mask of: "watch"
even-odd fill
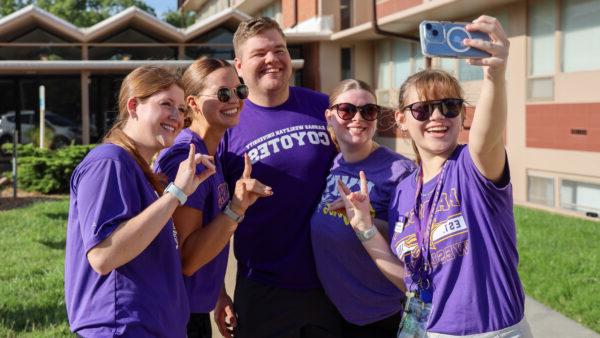
[[[176,197],[179,201],[180,205],[184,205],[187,200],[187,196],[183,191],[183,190],[178,187],[172,182],[170,182],[164,191],[163,194],[170,193]]]
[[[243,221],[244,217],[244,215],[239,215],[231,209],[231,199],[226,206],[223,211],[224,214],[235,222],[237,223],[241,223]]]
[[[363,242],[367,241],[374,237],[377,232],[376,226],[372,225],[371,226],[369,229],[362,231],[360,230],[356,230],[355,232],[360,241]]]

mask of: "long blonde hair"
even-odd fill
[[[183,88],[179,71],[167,67],[150,65],[146,65],[135,69],[126,76],[121,85],[119,96],[119,114],[115,123],[103,139],[103,143],[109,143],[117,145],[121,147],[130,153],[142,170],[146,177],[157,192],[162,193],[164,186],[164,179],[160,176],[153,173],[150,166],[142,156],[138,150],[134,140],[127,136],[123,130],[126,123],[129,118],[129,113],[127,107],[127,102],[130,98],[135,97],[142,102],[158,92],[169,89],[173,84]]]
[[[460,98],[464,98],[464,92],[458,80],[449,73],[445,71],[437,69],[427,69],[416,73],[407,78],[399,90],[399,108],[401,109],[412,102],[406,102],[409,89],[414,88],[421,100],[427,101],[442,97]],[[422,161],[417,147],[413,139],[412,146],[416,157],[415,162],[419,165]],[[466,112],[463,106],[460,117],[464,120]]]

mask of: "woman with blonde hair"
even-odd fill
[[[369,240],[374,232],[357,232],[353,230],[344,214],[328,207],[329,203],[339,199],[337,180],[344,182],[348,188],[355,191],[359,189],[359,171],[366,171],[370,179],[368,183],[372,207],[371,212],[383,232],[387,232],[388,207],[395,187],[401,179],[411,173],[414,167],[412,161],[373,141],[376,130],[377,121],[384,108],[377,105],[374,91],[364,81],[349,79],[341,82],[335,87],[329,98],[329,107],[325,112],[328,128],[340,151],[333,162],[321,200],[311,219],[312,244],[318,275],[326,293],[342,316],[342,337],[395,337],[401,317],[403,296],[402,291],[385,277],[363,247],[362,243]],[[385,251],[388,259],[393,260],[393,256]]]
[[[160,150],[171,145],[183,126],[185,114],[183,89],[178,72],[164,67],[144,66],[133,70],[123,81],[119,95],[119,118],[100,145],[95,148],[85,157],[72,174],[65,265],[65,293],[67,312],[71,330],[81,337],[115,336],[146,337],[186,337],[185,327],[189,311],[171,215],[181,200],[192,193],[200,183],[214,173],[212,158],[196,153],[193,145],[188,148],[186,157],[178,164],[177,172],[166,190],[162,181],[149,167],[152,157]],[[209,169],[196,176],[195,167],[200,163]]]
[[[271,189],[250,177],[252,169],[249,158],[245,156],[245,166],[242,176],[236,183],[231,198],[223,174],[222,166],[217,155],[218,148],[225,131],[239,123],[239,114],[248,92],[247,87],[240,82],[233,66],[224,60],[212,58],[204,58],[196,61],[188,67],[182,77],[189,117],[190,125],[177,136],[173,145],[161,153],[156,163],[156,170],[170,178],[177,174],[177,164],[187,156],[187,150],[192,143],[200,153],[215,156],[215,174],[201,184],[197,190],[174,212],[173,217],[180,246],[182,265],[191,313],[187,331],[188,337],[212,337],[209,312],[215,309],[217,301],[221,296],[220,308],[215,311],[216,316],[227,316],[231,322],[234,317],[230,299],[226,294],[223,285],[229,250],[229,241],[242,219],[247,208],[260,197],[272,195]],[[230,328],[226,328],[223,320],[217,320],[219,329],[224,336],[229,335]],[[199,167],[197,172],[204,172],[207,168]]]

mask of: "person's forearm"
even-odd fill
[[[404,282],[404,266],[390,250],[388,243],[378,230],[374,237],[366,241],[362,242],[363,246],[371,257],[381,272],[395,285],[402,291],[407,291]]]
[[[193,231],[186,239],[182,247],[182,268],[185,275],[189,276],[216,257],[223,249],[226,246],[238,225],[230,218],[222,213],[219,213],[211,222],[204,226]]]
[[[506,86],[504,70],[496,69],[494,73],[485,75],[483,82],[479,100],[477,104],[472,124],[470,129],[469,146],[478,153],[485,153],[490,151],[499,146],[503,147],[503,137],[506,126],[507,114],[507,105]]]
[[[111,235],[89,251],[87,255],[88,260],[93,269],[100,274],[104,275],[109,273],[113,270],[127,263],[139,255],[157,236],[168,221],[179,202],[177,198],[168,192],[149,206],[136,216],[122,223],[113,231]]]

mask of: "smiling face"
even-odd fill
[[[287,95],[288,86],[292,73],[291,58],[286,46],[286,42],[279,32],[275,29],[268,29],[248,39],[240,46],[239,55],[235,60],[238,72],[250,89],[250,97],[257,95]]]
[[[336,139],[342,150],[347,149],[360,149],[364,147],[371,147],[371,142],[376,130],[377,121],[366,121],[358,111],[351,120],[344,120],[339,117],[335,109],[327,109],[325,113],[327,121],[333,129]],[[350,103],[356,106],[360,106],[371,103],[376,103],[375,97],[368,91],[361,89],[352,89],[338,95],[333,105],[341,103]]]
[[[144,155],[153,154],[164,148],[171,146],[175,138],[183,127],[184,119],[185,106],[183,89],[174,84],[167,89],[158,92],[143,100],[136,98],[129,98],[127,106],[130,116],[125,124],[124,130],[136,143]]]
[[[440,107],[436,106],[430,118],[425,121],[419,121],[414,118],[409,109],[405,109],[401,118],[402,127],[407,130],[418,148],[421,157],[426,158],[434,156],[441,156],[447,158],[450,156],[458,144],[458,138],[462,125],[462,119],[461,115],[453,118],[447,118],[439,111]],[[457,95],[442,95],[438,94],[434,97],[421,98],[415,87],[411,87],[407,89],[403,102],[407,105],[415,102],[436,100],[453,97]]]
[[[241,84],[233,67],[222,67],[210,73],[204,80],[207,85],[195,96],[189,96],[187,100],[193,112],[192,120],[192,124],[206,125],[204,127],[216,128],[223,131],[229,128],[233,127],[239,123],[239,114],[243,105],[243,101],[236,96],[235,88]],[[223,102],[219,101],[216,94],[219,89],[224,87],[229,88],[231,92],[230,98],[228,102]]]

